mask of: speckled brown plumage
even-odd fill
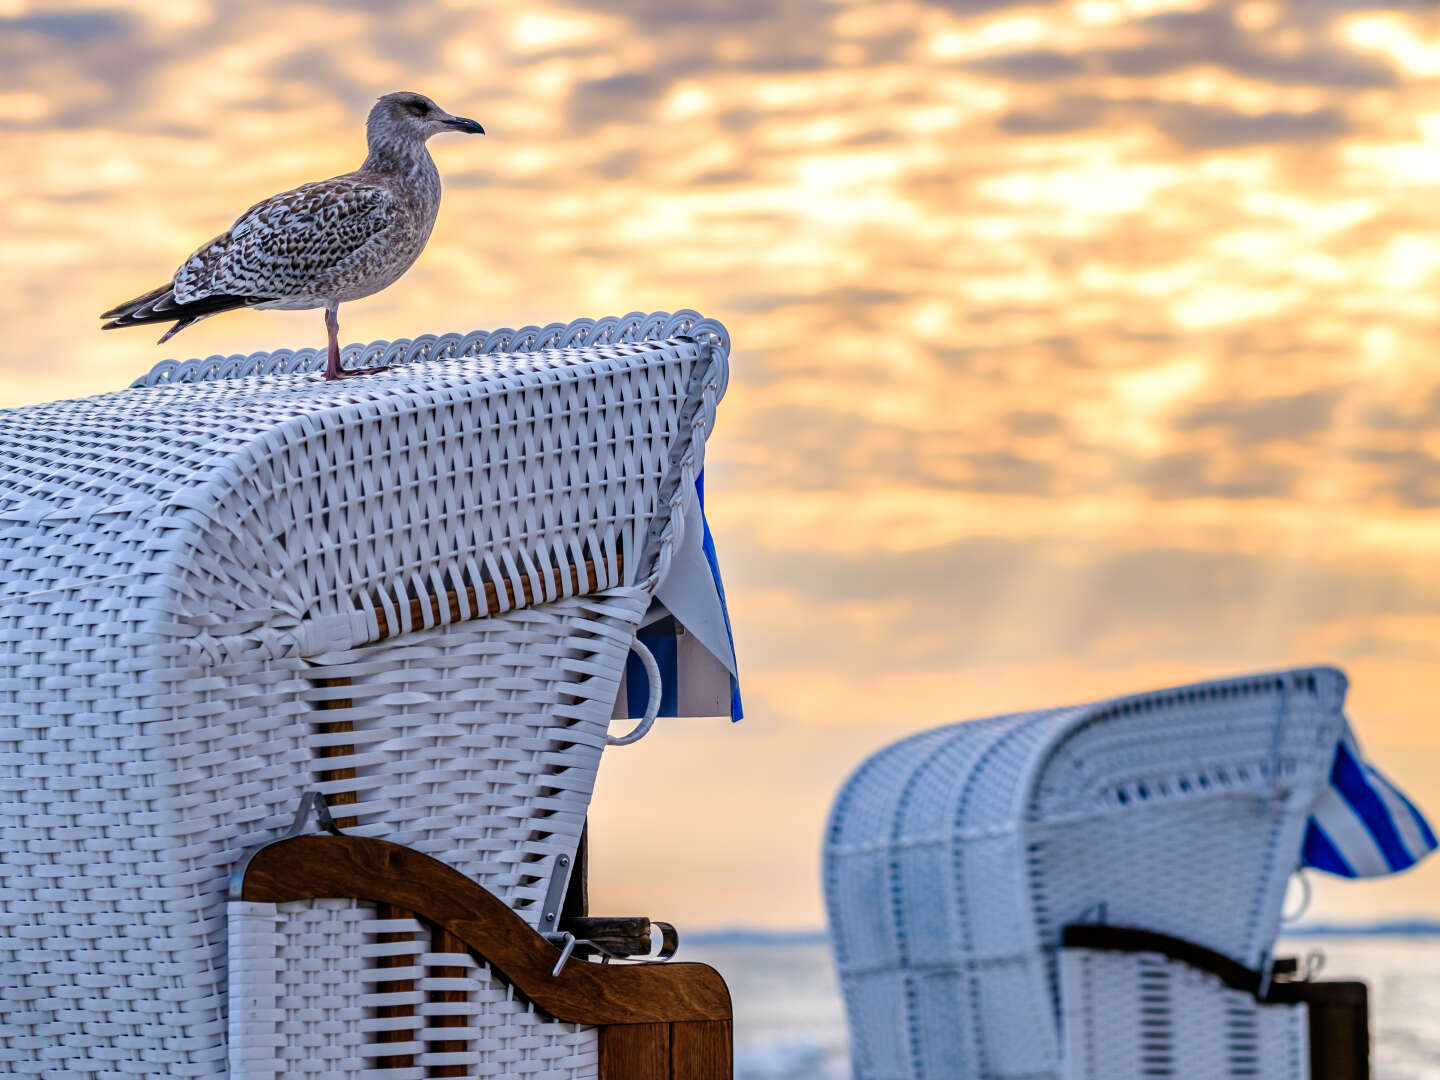
[[[338,369],[338,304],[371,295],[393,283],[414,263],[427,242],[438,211],[441,188],[438,172],[425,146],[429,135],[446,129],[483,133],[477,122],[449,115],[424,96],[401,91],[379,99],[366,122],[369,154],[359,170],[272,196],[245,211],[229,230],[202,246],[185,261],[169,283],[104,313],[105,329],[175,320],[161,343],[195,321],[235,308],[326,308],[332,358],[327,378],[351,374]]]

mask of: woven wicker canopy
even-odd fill
[[[309,652],[376,638],[379,616],[408,629],[407,597],[484,580],[501,587],[502,609],[524,606],[525,583],[540,598],[664,578],[683,528],[685,497],[703,463],[703,443],[727,378],[725,330],[691,313],[450,336],[347,349],[394,362],[394,370],[343,388],[303,376],[324,359],[315,349],[160,365],[128,391],[0,413],[0,605],[27,596],[27,606],[61,605],[77,590],[137,628],[159,618],[186,648]],[[564,580],[569,568],[591,564],[596,578],[579,584]]]

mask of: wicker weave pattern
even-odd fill
[[[1064,1065],[1055,952],[1060,929],[1070,922],[1103,920],[1187,937],[1255,968],[1274,942],[1286,880],[1296,866],[1307,811],[1322,788],[1342,725],[1343,676],[1326,668],[1212,683],[1081,707],[993,718],[926,732],[883,750],[862,765],[841,790],[832,811],[824,855],[827,902],[850,1024],[857,1077],[889,1080],[926,1076],[941,1062],[947,1073],[989,1078],[1060,1077]]]
[[[578,844],[629,645],[649,598],[643,590],[630,588],[563,600],[486,619],[451,625],[312,660],[308,671],[316,683],[302,696],[313,705],[350,702],[346,707],[313,711],[316,726],[342,723],[351,731],[311,735],[311,746],[351,752],[314,760],[317,771],[352,772],[352,777],[315,782],[338,813],[355,821],[349,831],[405,844],[459,869],[502,898],[534,925],[557,856],[573,854]]]
[[[592,1080],[598,1073],[598,1042],[593,1028],[557,1022],[515,997],[512,990],[476,965],[468,955],[426,952],[419,957],[427,972],[439,967],[467,969],[463,979],[443,979],[426,975],[419,980],[419,990],[465,987],[469,1000],[459,1005],[422,1004],[420,1035],[426,1047],[420,1065],[459,1065],[467,1068],[466,1076],[484,1080],[520,1077],[541,1080]],[[429,1046],[441,1040],[466,1042],[468,1049],[444,1054],[432,1051]],[[430,1021],[441,1016],[465,1016],[467,1023],[459,1027],[437,1027]]]
[[[537,1080],[593,1080],[599,1064],[595,1029],[556,1021],[538,1013],[468,955],[432,951],[420,923],[410,918],[378,918],[372,907],[345,901],[321,901],[307,904],[231,904],[231,999],[241,1007],[232,1012],[230,1026],[230,1076],[255,1080],[289,1080],[296,1078],[372,1077],[376,1080],[423,1080],[431,1066],[463,1066],[474,1080],[520,1077]],[[432,990],[464,992],[461,1002],[436,1003]],[[463,1049],[436,1050],[441,1044],[465,1044]],[[463,1017],[462,1024],[439,1023],[440,1018]],[[383,983],[399,983],[405,990],[385,990]],[[394,1066],[397,1057],[410,1059],[409,1065]],[[381,1030],[389,1036],[384,1043],[374,1038]],[[399,1015],[381,1016],[382,1006]],[[374,965],[383,956],[389,966]]]
[[[279,979],[283,1004],[227,1018],[224,879],[240,849],[282,832],[300,792],[317,784],[346,799],[361,831],[412,844],[471,873],[529,917],[559,854],[575,849],[629,640],[683,530],[683,485],[694,483],[725,376],[724,330],[686,314],[586,324],[553,350],[505,353],[541,339],[510,332],[396,345],[413,357],[393,373],[328,385],[308,374],[225,377],[217,366],[175,365],[151,387],[0,413],[0,946],[0,1073],[38,1077],[215,1076],[225,1069],[227,1024],[239,1023],[252,1049],[269,1045],[279,1073],[358,1077],[367,1065],[363,1015],[375,1007],[349,953],[378,933],[374,913],[352,906],[240,918],[239,987],[248,996]],[[481,978],[472,1046],[499,1075],[527,1075],[515,1048],[569,1076],[593,1059],[594,1032],[541,1028],[522,1039]],[[486,620],[425,603],[414,622],[409,599],[493,583],[503,612]],[[676,326],[696,339],[658,338]],[[588,581],[568,572],[591,562]]]
[[[1306,1080],[1310,1077],[1308,1011],[1304,1004],[1258,1006],[1252,995],[1225,987],[1217,978],[1157,955],[1105,953],[1066,949],[1060,951],[1061,996],[1066,1038],[1067,1080],[1105,1080],[1183,1075],[1188,1080]]]
[[[605,348],[596,359],[566,352],[410,365],[385,385],[336,390],[301,377],[164,386],[0,415],[5,470],[0,519],[16,525],[0,543],[0,599],[69,587],[76,567],[112,584],[164,577],[171,588],[154,613],[184,653],[316,651],[328,644],[357,644],[377,636],[376,619],[357,616],[357,598],[385,609],[391,628],[410,629],[403,597],[484,580],[504,584],[505,606],[517,606],[524,577],[545,600],[558,597],[550,573],[589,558],[604,564],[603,578],[580,591],[618,585],[617,553],[640,554],[652,524],[684,528],[663,518],[659,493],[675,458],[690,458],[692,478],[707,424],[681,413],[703,408],[711,386],[697,346],[672,343]],[[667,564],[658,556],[627,571],[631,582],[661,575]],[[681,435],[695,443],[674,455]]]

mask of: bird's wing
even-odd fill
[[[259,202],[239,217],[230,230],[198,249],[174,275],[175,297],[184,303],[221,293],[254,297],[306,296],[326,287],[331,271],[395,221],[396,199],[389,189],[351,174],[301,186]]]

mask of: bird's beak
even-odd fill
[[[471,119],[461,117],[449,116],[443,123],[460,131],[476,134],[484,134],[484,128],[477,122]]]

